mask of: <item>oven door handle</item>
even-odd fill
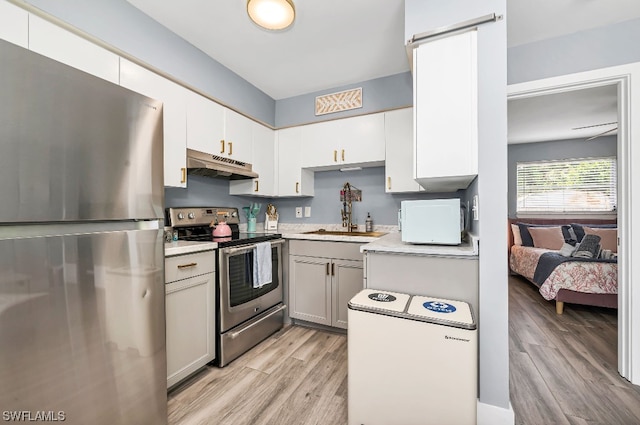
[[[279,307],[267,315],[252,323],[238,331],[230,333],[229,336],[232,340],[233,339],[237,338],[240,334],[249,329],[257,325],[263,321],[284,310],[288,307],[284,304]]]
[[[230,255],[239,253],[244,252],[248,252],[252,250],[256,245],[257,244],[253,244],[249,245],[245,245],[241,247],[232,247],[220,249],[223,254]],[[269,241],[270,242],[272,246],[277,245],[284,244],[285,240],[286,239],[279,239],[275,240]]]

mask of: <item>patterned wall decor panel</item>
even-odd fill
[[[358,88],[356,89],[348,90],[324,95],[316,97],[315,104],[315,116],[354,109],[362,107],[362,88]]]

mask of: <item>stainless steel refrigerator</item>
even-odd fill
[[[2,420],[61,421],[70,424],[167,424],[163,238],[163,185],[162,104],[9,43],[0,40],[0,408]]]

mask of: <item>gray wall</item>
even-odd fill
[[[196,87],[213,98],[228,106],[246,114],[271,126],[275,124],[275,101],[266,94],[161,25],[124,0],[27,0],[30,4],[119,49],[171,75],[181,81]]]
[[[402,200],[449,198],[455,197],[465,199],[466,191],[441,194],[430,193],[400,194],[388,194],[384,192],[385,174],[384,167],[371,167],[359,171],[345,172],[335,171],[315,172],[315,196],[303,198],[278,198],[274,199],[229,195],[228,180],[194,175],[189,175],[186,189],[165,187],[165,207],[214,206],[224,206],[240,208],[254,202],[263,204],[257,222],[263,222],[267,203],[273,203],[278,210],[281,223],[341,224],[339,191],[346,181],[363,191],[363,202],[353,202],[353,217],[356,224],[364,224],[367,212],[371,213],[375,225],[397,225],[397,211]],[[311,206],[311,218],[295,218],[295,207]],[[241,214],[241,223],[246,221]]]
[[[506,416],[510,408],[509,399],[508,303],[507,270],[506,255],[495,255],[505,251],[507,212],[507,110],[506,105],[507,68],[506,35],[506,0],[458,0],[454,2],[447,0],[405,0],[405,40],[415,34],[461,22],[491,13],[505,16],[503,20],[480,27],[478,37],[478,53],[479,163],[479,173],[477,184],[480,206],[480,221],[477,225],[480,242],[479,279],[479,337],[479,395],[481,403],[504,409]]]
[[[554,38],[513,47],[508,49],[508,83],[512,84],[555,76],[631,63],[640,61],[640,50],[635,46],[635,42],[640,39],[640,18],[628,21]]]
[[[276,124],[278,128],[332,119],[341,118],[386,110],[412,106],[413,100],[413,90],[411,73],[407,72],[349,85],[293,97],[276,101]],[[330,93],[357,88],[362,86],[363,107],[357,109],[318,116],[315,115],[315,97]]]
[[[459,191],[455,193],[431,194],[422,193],[404,194],[385,194],[385,167],[373,167],[351,172],[329,171],[315,172],[315,196],[311,198],[283,198],[272,200],[279,212],[281,222],[296,223],[341,224],[341,213],[342,205],[339,194],[344,184],[348,182],[357,188],[362,190],[362,202],[353,202],[353,221],[358,224],[363,224],[369,211],[375,225],[397,225],[397,213],[402,200],[448,198],[456,197],[464,199],[466,191]],[[295,218],[295,208],[299,206],[311,206],[311,218]]]
[[[617,156],[617,136],[604,136],[587,142],[583,139],[577,139],[531,143],[515,144],[508,145],[508,205],[509,217],[516,218],[517,195],[516,197],[517,166],[517,162],[521,162],[541,160],[554,160],[584,158],[611,157]]]

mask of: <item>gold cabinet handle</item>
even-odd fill
[[[337,150],[334,150],[334,162],[337,162]]]
[[[186,168],[181,168],[181,179],[180,183],[186,183]]]
[[[329,275],[330,273],[329,269],[330,265],[330,263],[326,263],[326,275]]]
[[[388,184],[388,189],[391,190],[391,177],[389,177],[387,178]]]
[[[346,150],[342,149],[341,154],[341,159],[344,163],[345,159],[345,151]]]
[[[220,153],[224,153],[225,151],[225,142],[224,140],[220,140],[221,145],[221,149]]]
[[[194,262],[192,263],[177,265],[178,270],[179,269],[182,269],[194,267],[198,265],[198,263]]]
[[[295,192],[298,193],[299,193],[299,182],[296,182],[296,187]]]
[[[331,275],[334,276],[335,276],[335,263],[331,263]]]
[[[232,142],[228,142],[228,147],[229,147],[228,151],[228,155],[232,155]]]
[[[259,181],[257,180],[255,180],[255,187],[254,192],[259,192]]]

